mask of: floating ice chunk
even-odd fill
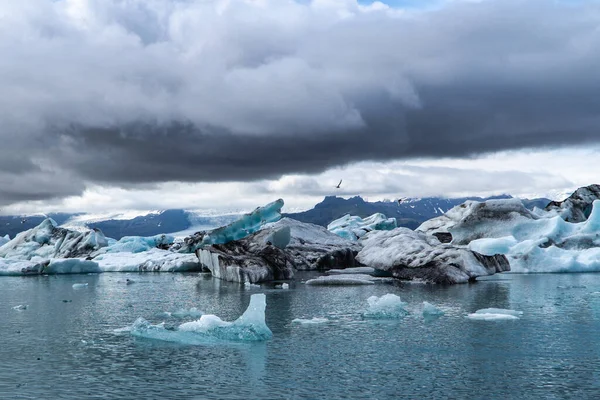
[[[263,207],[259,207],[252,212],[244,215],[238,220],[224,227],[218,228],[209,232],[204,236],[201,245],[229,243],[228,242],[241,239],[261,229],[265,224],[278,221],[281,217],[281,209],[285,203],[280,199]],[[285,239],[283,236],[281,239]]]
[[[283,283],[281,286],[282,289],[289,289],[289,284],[287,283]]]
[[[374,284],[375,279],[369,275],[359,274],[354,274],[352,275],[343,275],[321,276],[315,279],[311,279],[305,282],[306,285],[321,286],[331,286],[354,285],[369,285]]]
[[[250,282],[249,283],[248,281],[244,283],[244,286],[247,288],[259,288],[262,287],[258,284],[254,284]]]
[[[338,219],[331,222],[327,227],[328,230],[348,240],[356,241],[367,233],[376,230],[394,230],[397,226],[397,222],[395,218],[387,218],[383,213],[376,213],[364,219],[357,216],[346,215]]]
[[[186,344],[204,344],[216,341],[263,341],[272,338],[272,333],[265,321],[266,298],[265,294],[255,294],[251,296],[249,307],[235,322],[224,321],[214,315],[202,315],[199,320],[185,323],[173,330],[165,328],[164,324],[153,325],[142,318],[135,321],[130,333],[135,336],[153,339]]]
[[[423,316],[439,316],[444,315],[444,311],[443,311],[432,304],[428,302],[424,301],[423,304],[423,310],[422,312]]]
[[[156,248],[150,250],[137,253],[125,252],[106,253],[97,255],[93,261],[98,264],[100,271],[107,272],[191,272],[203,270],[195,254],[182,254]]]
[[[78,289],[83,289],[88,287],[88,283],[77,283],[72,285],[72,288],[77,290]]]
[[[27,310],[28,306],[29,305],[18,305],[11,308],[14,310],[20,311]]]
[[[514,310],[507,309],[491,308],[477,310],[476,313],[468,314],[467,318],[475,320],[516,320],[523,315],[523,312]]]
[[[488,308],[484,309],[480,309],[475,312],[477,314],[503,314],[508,315],[519,316],[523,315],[523,312],[521,311],[512,310],[508,309],[492,308]]]
[[[363,314],[364,318],[379,319],[393,319],[400,318],[408,314],[405,308],[406,303],[402,302],[399,296],[392,294],[387,294],[380,297],[372,296],[367,299],[368,305],[368,309]]]
[[[329,322],[329,320],[325,318],[324,318],[315,317],[311,319],[307,319],[297,318],[291,321],[293,322],[291,323],[305,325],[310,325],[321,324]]]
[[[503,314],[480,314],[474,313],[472,314],[468,314],[467,317],[468,319],[477,320],[493,321],[496,320],[517,320],[520,318],[518,317],[513,315]]]

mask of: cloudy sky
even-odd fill
[[[290,209],[310,207],[325,195],[362,196],[372,199],[442,195],[451,196],[508,193],[525,196],[555,196],[581,185],[598,183],[600,138],[600,2],[573,0],[390,0],[383,2],[340,0],[22,0],[0,2],[0,213],[183,208],[206,209],[248,209],[282,196]],[[333,188],[343,178],[342,189]]]

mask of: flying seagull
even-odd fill
[[[341,179],[340,181],[336,187],[338,190],[340,188],[342,181]]]

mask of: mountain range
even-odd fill
[[[121,218],[87,219],[85,214],[54,213],[45,215],[21,216],[0,216],[0,237],[8,234],[11,238],[19,233],[37,226],[47,217],[54,219],[58,224],[74,228],[98,228],[108,237],[119,239],[125,236],[150,236],[166,233],[190,234],[196,231],[210,229],[228,224],[238,218],[239,214],[213,215],[204,215],[180,209],[172,209],[129,218]],[[304,222],[325,226],[334,220],[348,214],[366,217],[375,213],[382,213],[389,217],[396,218],[398,225],[414,229],[424,221],[440,215],[457,205],[469,200],[485,201],[491,199],[501,199],[512,198],[508,194],[485,198],[476,197],[448,198],[435,197],[408,199],[400,203],[388,201],[369,202],[358,196],[347,199],[334,196],[327,196],[313,208],[304,212],[283,214],[286,216]],[[544,198],[531,200],[523,200],[526,207],[531,208],[535,206],[543,208],[551,201]]]

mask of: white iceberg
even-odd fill
[[[72,285],[72,288],[76,290],[81,289],[87,288],[88,287],[88,283],[77,283]]]
[[[216,244],[224,244],[236,240],[242,239],[262,229],[266,224],[278,221],[281,217],[281,209],[285,203],[282,199],[279,199],[262,207],[259,207],[250,213],[245,214],[235,221],[226,226],[222,227],[206,232],[199,232],[185,239],[179,251],[183,253],[192,253],[204,246]],[[283,232],[276,240],[278,245],[282,245],[285,241],[285,235]]]
[[[422,313],[424,317],[432,316],[430,317],[444,315],[444,311],[443,311],[429,302],[424,301],[423,304],[423,309]]]
[[[327,227],[328,230],[348,240],[356,241],[362,237],[367,233],[376,230],[394,230],[397,226],[397,222],[395,218],[387,218],[383,213],[376,213],[364,219],[357,216],[346,215],[338,219],[331,222]]]
[[[194,272],[203,270],[199,261],[195,254],[187,254],[177,253],[167,250],[162,250],[157,248],[153,248],[149,250],[137,253],[125,252],[105,253],[101,253],[94,257],[93,261],[98,264],[99,268],[102,272],[156,272],[160,271],[165,272]]]
[[[11,308],[14,310],[19,311],[23,311],[28,309],[28,305],[18,305]]]
[[[230,322],[224,321],[214,315],[202,315],[198,320],[185,323],[174,329],[167,329],[164,324],[153,325],[142,318],[137,319],[129,331],[134,336],[151,339],[188,344],[205,344],[224,341],[263,341],[272,338],[272,333],[265,321],[266,298],[265,294],[255,294],[251,296],[250,303],[246,311],[236,321]]]
[[[513,310],[508,309],[490,308],[477,310],[476,313],[468,314],[467,318],[474,320],[483,320],[487,321],[504,320],[518,320],[520,316],[522,316],[524,312]]]
[[[552,202],[543,210],[537,209],[533,212],[526,209],[518,199],[500,200],[493,200],[482,202],[469,201],[450,210],[444,215],[423,223],[417,230],[434,235],[446,235],[451,238],[453,245],[467,245],[470,250],[486,256],[505,255],[509,263],[511,272],[522,273],[595,272],[600,271],[600,199],[600,185],[592,185],[579,189],[563,202]]]
[[[367,310],[363,313],[363,317],[373,319],[395,319],[403,317],[409,313],[405,308],[407,303],[402,302],[399,296],[389,293],[380,297],[372,296],[367,299],[368,306]]]
[[[294,324],[309,325],[313,325],[326,323],[330,321],[326,318],[313,317],[312,319],[307,319],[297,318],[291,321]]]

